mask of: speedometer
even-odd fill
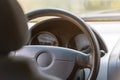
[[[40,33],[37,38],[40,45],[44,45],[57,46],[59,45],[59,43],[56,37],[56,36],[49,32],[45,32],[47,31],[43,32],[40,32]]]

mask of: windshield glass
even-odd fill
[[[18,0],[25,12],[27,12],[38,9],[43,8],[58,8],[68,10],[75,13],[80,14],[92,12],[97,11],[107,10],[114,9],[119,9],[120,7],[120,0]]]

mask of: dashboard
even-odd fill
[[[100,70],[98,75],[97,80],[107,80],[111,78],[108,74],[108,73],[115,68],[112,67],[111,69],[111,67],[116,59],[112,59],[112,56],[116,55],[117,53],[119,56],[118,52],[113,52],[117,50],[113,50],[115,49],[114,48],[116,49],[116,45],[119,43],[117,43],[120,37],[119,34],[120,36],[120,30],[119,25],[120,27],[120,22],[86,22],[86,24],[90,25],[93,29],[95,34],[97,37],[100,47],[100,49],[106,51],[107,55],[106,53],[101,59],[100,66]],[[83,32],[76,28],[76,29],[71,32],[76,31],[73,33],[77,33],[76,35],[72,35],[71,38],[67,39],[65,44],[61,45],[62,41],[61,41],[62,39],[64,43],[64,39],[62,37],[56,36],[57,32],[58,32],[60,33],[59,31],[61,30],[61,35],[65,35],[63,34],[62,33],[63,31],[62,30],[64,30],[64,28],[68,28],[63,32],[65,33],[69,32],[70,29],[72,29],[72,26],[77,26],[73,24],[72,23],[67,21],[63,19],[57,18],[53,19],[51,19],[40,22],[33,27],[30,28],[32,36],[31,37],[30,42],[29,40],[29,45],[39,45],[39,43],[37,43],[35,44],[34,40],[37,40],[40,33],[46,31],[44,32],[46,33],[47,31],[49,35],[49,32],[52,37],[54,35],[55,40],[56,38],[58,42],[57,46],[60,46],[67,47],[69,41],[69,45],[73,45],[68,47],[75,49],[80,49],[80,47],[78,47],[76,43],[80,42],[78,41],[83,41],[83,42],[81,42],[85,44],[82,44],[79,46],[84,47],[86,45],[88,46],[89,45],[89,41],[88,41],[86,37],[83,33]],[[78,42],[75,43],[76,39],[77,36]],[[111,63],[111,59],[110,61],[111,58],[113,61],[113,63]],[[110,66],[110,70],[109,71],[108,66]],[[86,76],[88,72],[87,71],[86,69]],[[85,42],[88,42],[88,43],[84,43],[85,40]],[[112,73],[109,75],[113,75]],[[50,28],[51,26],[53,29]],[[57,29],[54,30],[54,28],[55,28]],[[64,24],[62,23],[65,22]],[[102,37],[99,36],[101,35]],[[117,51],[119,50],[118,48]],[[56,30],[58,29],[58,31]],[[108,47],[108,51],[107,49]],[[54,31],[51,31],[52,30]],[[86,51],[86,48],[85,49]]]
[[[91,50],[89,41],[84,33],[74,24],[69,21],[66,20],[61,18],[54,18],[46,20],[40,22],[36,24],[31,28],[30,27],[31,34],[31,38],[28,44],[31,45],[43,45],[56,46],[65,47],[73,49],[87,53],[91,52],[89,51]],[[107,49],[106,45],[100,35],[94,30],[93,30],[95,34],[97,37],[101,51],[104,51],[102,52],[107,53]]]
[[[76,25],[69,21],[62,18],[51,18],[49,19],[43,20],[37,23],[31,27],[30,26],[31,37],[28,43],[28,45],[42,45],[57,46],[69,48],[84,52],[84,53],[88,54],[91,50],[90,43],[87,37]],[[105,29],[112,29],[104,26],[108,26],[109,22],[108,24],[104,22],[104,23],[87,22],[85,23],[91,27],[96,37],[99,44],[101,55],[100,53],[101,57],[100,70],[98,75],[97,80],[107,80],[107,74],[108,60],[109,58],[107,52],[108,54],[108,50],[107,47],[109,48],[109,52],[110,50],[111,45],[109,45],[108,45],[110,41],[110,43],[111,44],[111,42],[114,43],[114,40],[110,39],[109,41],[110,36],[112,35],[111,32],[108,32],[106,36],[106,31],[111,31]],[[85,75],[88,75],[89,71],[85,70]],[[109,27],[111,26],[113,25],[109,25]],[[114,31],[113,27],[112,30]],[[112,36],[115,37],[115,36],[116,35]],[[106,45],[105,43],[107,43],[107,45]],[[85,76],[86,78],[88,77],[86,76]],[[105,42],[104,41],[105,39]]]
[[[91,49],[89,45],[89,41],[84,33],[74,24],[64,19],[60,18],[51,18],[53,19],[49,19],[39,22],[30,28],[31,34],[31,38],[28,44],[31,45],[48,45],[55,46],[66,47],[80,51],[81,51],[87,54],[89,53]],[[112,54],[111,51],[112,51],[114,46],[118,40],[120,36],[120,31],[119,27],[120,23],[118,22],[86,22],[92,29],[96,36],[100,47],[100,51],[103,51],[104,53],[102,57],[101,56],[100,69],[97,79],[98,80],[107,80],[108,72],[112,70],[112,69],[108,71],[108,67],[110,55]],[[86,70],[85,69],[85,74],[88,75],[89,72]],[[110,75],[112,75],[111,73]],[[85,77],[87,78],[87,76]]]

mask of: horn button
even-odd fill
[[[36,58],[36,60],[39,66],[42,67],[48,67],[52,62],[52,55],[48,52],[41,52],[41,54],[40,52]]]

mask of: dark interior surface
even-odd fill
[[[29,44],[34,45],[48,45],[55,46],[66,47],[77,50],[82,51],[88,53],[90,52],[89,42],[87,38],[79,28],[74,24],[68,21],[61,18],[54,18],[56,19],[52,19],[46,20],[37,24],[36,23],[36,27],[33,27],[31,30],[32,35],[31,40],[29,43]],[[40,38],[44,40],[39,40],[39,37],[42,33],[43,35],[44,36],[45,33],[47,33],[46,37],[45,37],[42,37]],[[52,35],[50,36],[54,39],[53,41],[48,38],[49,35]],[[57,43],[55,44],[52,43]],[[76,44],[81,44],[79,45]],[[53,34],[53,38],[52,36]]]
[[[74,24],[62,18],[52,18],[54,19],[50,19],[42,21],[36,24],[35,26],[30,29],[31,31],[31,38],[29,42],[29,45],[48,45],[55,46],[66,47],[77,50],[82,51],[88,53],[90,52],[90,46],[89,41],[84,33]],[[105,44],[102,39],[96,31],[94,31],[95,34],[97,38],[99,43],[100,49],[107,53],[107,49],[105,45]]]
[[[11,51],[14,50],[16,50],[20,48],[28,41],[29,37],[28,27],[26,21],[27,23],[27,21],[21,8],[16,1],[12,0],[0,0],[0,10],[3,10],[1,11],[0,12],[0,52],[5,54],[6,52],[6,54]]]

